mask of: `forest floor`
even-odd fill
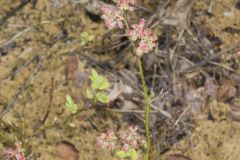
[[[131,124],[139,124],[143,129],[142,113],[138,114],[130,110],[137,110],[144,111],[141,92],[141,88],[135,60],[127,48],[127,40],[117,36],[111,36],[100,17],[100,9],[103,2],[96,1],[60,0],[24,0],[20,2],[16,0],[6,1],[0,0],[0,116],[1,120],[0,131],[4,136],[0,138],[0,152],[5,148],[11,145],[17,140],[23,141],[26,155],[31,159],[44,160],[63,160],[70,155],[72,159],[89,160],[113,160],[117,159],[114,154],[103,150],[96,146],[96,136],[110,128],[120,132],[124,130]],[[201,0],[195,2],[188,13],[186,24],[175,26],[168,30],[164,21],[176,10],[175,1],[171,1],[166,5],[160,22],[154,26],[154,31],[159,37],[158,49],[143,58],[147,82],[150,88],[156,94],[154,105],[170,114],[170,118],[160,113],[152,114],[151,124],[153,143],[152,159],[157,160],[160,154],[161,160],[235,160],[240,158],[240,57],[237,53],[240,48],[240,2],[235,0],[205,1]],[[130,94],[114,93],[120,96],[107,106],[98,105],[87,106],[88,101],[85,97],[86,90],[89,85],[89,73],[93,67],[100,73],[106,75],[113,86],[122,82],[134,90]],[[83,111],[66,123],[59,123],[70,114],[65,106],[65,98],[68,93]],[[162,2],[155,0],[142,2],[139,3],[145,8],[132,15],[151,17],[154,6],[162,7]],[[166,63],[166,47],[165,43],[167,35],[171,39],[167,42],[172,51],[170,57],[172,71]],[[94,36],[94,40],[82,45],[81,35],[84,31]],[[50,112],[43,125],[43,120],[49,108]],[[45,125],[52,126],[41,130],[38,129]],[[112,34],[122,34],[120,31]],[[142,128],[141,133],[145,134]]]

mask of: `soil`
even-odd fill
[[[50,102],[50,92],[53,96],[50,113],[45,124],[51,124],[61,121],[71,113],[64,107],[66,94],[71,95],[78,104],[79,108],[86,108],[85,90],[89,84],[88,73],[94,65],[89,65],[86,58],[80,57],[73,67],[67,66],[72,62],[71,59],[83,52],[90,57],[94,57],[100,60],[105,59],[110,59],[112,56],[94,53],[80,45],[79,39],[81,32],[86,31],[95,37],[94,41],[89,44],[86,48],[99,48],[104,33],[107,33],[107,29],[101,20],[92,19],[86,13],[83,7],[73,1],[67,3],[63,0],[37,0],[36,6],[32,0],[13,15],[10,16],[5,23],[1,23],[0,32],[0,110],[5,111],[1,118],[7,124],[15,126],[21,130],[16,132],[11,130],[7,132],[7,137],[12,141],[23,138],[27,140],[23,142],[26,149],[26,153],[30,159],[44,160],[48,159],[55,160],[61,160],[57,147],[58,144],[66,141],[75,147],[81,160],[113,160],[117,159],[114,154],[103,150],[96,146],[96,136],[110,128],[120,131],[126,129],[128,125],[128,121],[122,121],[122,113],[110,113],[90,107],[71,120],[71,123],[55,126],[40,132],[32,137],[28,137],[41,127],[41,121],[46,113]],[[240,158],[240,123],[234,119],[228,118],[231,111],[232,104],[226,103],[212,99],[207,102],[202,115],[194,119],[194,128],[191,133],[176,143],[166,152],[161,155],[161,159],[165,160],[169,159],[169,155],[179,154],[189,157],[193,160],[235,160]],[[199,16],[196,19],[206,27],[221,40],[221,49],[229,48],[240,43],[240,32],[232,33],[224,31],[227,27],[238,28],[240,31],[240,10],[234,7],[235,0],[223,0],[219,1],[212,1],[213,5],[211,12],[212,16],[207,15]],[[8,1],[0,1],[0,18],[3,18],[9,11],[18,6],[20,2],[15,0]],[[193,11],[201,13],[209,9],[209,1],[197,1],[193,7]],[[221,55],[225,62],[229,63],[230,56],[226,53]],[[232,15],[228,16],[224,16],[224,12],[229,12],[233,6]],[[156,153],[158,149],[154,148],[152,159],[157,159]],[[4,146],[9,146],[6,140],[0,140],[0,143]],[[240,103],[239,97],[235,96],[232,100],[236,103]],[[210,120],[208,114],[209,110],[214,114]],[[239,67],[235,72],[239,74],[240,70]],[[6,125],[2,129],[6,131]]]

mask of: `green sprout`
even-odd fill
[[[94,40],[94,36],[85,31],[83,32],[81,32],[80,37],[80,45],[83,46],[87,44],[89,42],[93,41]]]
[[[104,90],[109,88],[110,86],[109,82],[108,81],[104,76],[100,75],[95,71],[97,70],[92,69],[90,78],[92,83],[91,84],[91,88],[100,90]]]
[[[72,114],[76,113],[77,111],[77,104],[75,104],[72,98],[70,97],[72,96],[67,95],[66,98],[66,103],[65,104],[68,109],[69,109]]]
[[[137,160],[137,151],[134,149],[130,149],[126,152],[122,150],[116,152],[116,156],[120,158],[130,158],[132,160]]]
[[[109,96],[103,91],[106,91],[110,86],[110,85],[107,79],[103,76],[99,74],[98,74],[96,70],[92,69],[90,77],[89,77],[91,81],[91,89],[87,89],[86,94],[87,98],[92,100],[101,102],[102,103],[108,103],[109,101]]]

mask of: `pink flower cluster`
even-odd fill
[[[107,6],[109,5],[105,5],[102,7],[102,11],[103,13],[102,18],[103,18],[105,23],[110,30],[116,27],[117,25],[121,30],[123,27],[123,25],[122,20],[124,19],[123,16],[123,12],[115,7]]]
[[[22,153],[23,151],[22,147],[22,143],[20,142],[16,142],[15,144],[16,148],[14,149],[10,148],[5,150],[5,154],[7,159],[10,159],[14,157],[17,159],[15,160],[25,160],[24,154]]]
[[[133,4],[137,1],[133,0],[118,0],[117,5],[120,9],[127,10],[128,9],[130,4]]]
[[[98,145],[104,149],[107,149],[112,150],[116,148],[116,142],[117,138],[114,131],[110,130],[108,130],[107,133],[103,133],[98,137],[97,138],[97,145]]]
[[[145,24],[145,20],[143,19],[141,19],[138,24],[136,24],[132,25],[132,29],[129,30],[128,33],[129,38],[133,41],[140,40],[139,45],[136,51],[136,53],[138,56],[142,56],[144,53],[148,53],[153,50],[153,49],[156,45],[156,41],[157,39],[156,35],[152,34],[152,30],[148,28],[144,28]],[[122,21],[124,20],[123,11],[124,10],[128,9],[130,4],[134,4],[135,2],[135,0],[118,0],[117,4],[117,8],[104,5],[102,8],[103,15],[102,16],[108,28],[111,29],[115,28],[117,25],[121,30],[123,27],[123,23]]]
[[[141,146],[145,147],[146,143],[146,142],[143,137],[141,137],[138,133],[138,129],[140,129],[136,126],[130,126],[127,131],[122,134],[119,140],[121,140],[120,142],[118,141],[119,144],[123,144],[122,149],[123,150],[126,152],[130,149],[136,149],[140,147]],[[117,148],[117,139],[118,139],[114,131],[110,130],[108,130],[107,133],[103,133],[99,136],[97,138],[97,145],[104,149],[113,150]]]
[[[104,5],[102,8],[102,12],[103,12],[102,18],[104,19],[105,23],[110,30],[116,27],[116,26],[120,28],[121,29],[123,28],[123,24],[122,22],[124,19],[123,14],[123,10],[127,10],[128,9],[130,4],[134,4],[135,2],[135,0],[118,0],[117,5],[117,7],[113,7],[108,5]]]
[[[128,35],[132,41],[136,41],[136,40],[140,39],[139,45],[136,52],[137,52],[137,55],[141,56],[145,53],[148,53],[153,50],[153,49],[156,45],[156,41],[157,39],[156,35],[153,35],[151,29],[148,28],[144,29],[145,24],[145,20],[143,19],[141,19],[138,24],[131,25],[133,29],[128,31]]]
[[[136,149],[140,146],[145,146],[146,143],[144,139],[138,134],[138,129],[140,129],[136,126],[130,126],[126,132],[127,133],[122,134],[121,138],[122,138],[124,145],[123,143],[123,147],[122,149],[127,152],[130,149]]]

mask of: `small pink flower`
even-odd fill
[[[103,13],[102,18],[104,19],[105,23],[110,30],[116,27],[117,25],[121,30],[123,27],[123,25],[122,20],[124,19],[123,16],[123,12],[115,7],[111,7],[107,5],[105,5],[102,7],[102,11]]]
[[[155,35],[149,34],[151,35],[146,35],[142,37],[141,41],[139,43],[139,47],[137,49],[137,55],[141,56],[145,53],[148,53],[153,50],[153,49],[156,45],[156,42],[154,42],[158,39],[157,38]]]
[[[7,159],[10,159],[14,157],[17,159],[15,160],[25,160],[24,153],[23,155],[22,143],[20,142],[16,142],[15,144],[16,148],[14,149],[11,148],[7,149],[4,151]]]
[[[129,144],[125,143],[124,145],[123,143],[122,150],[124,150],[126,153],[130,148]]]
[[[132,41],[136,41],[136,40],[140,39],[139,45],[136,52],[137,52],[137,55],[141,56],[145,53],[148,53],[153,50],[153,49],[156,45],[157,36],[153,35],[151,29],[147,28],[144,28],[145,24],[145,20],[143,19],[141,19],[138,24],[131,25],[133,29],[128,31],[128,35],[129,37]]]
[[[145,20],[143,19],[141,19],[138,24],[136,24],[132,25],[132,27],[133,29],[128,31],[128,35],[132,41],[135,41],[142,36],[144,27],[145,25]]]
[[[99,136],[97,138],[97,144],[104,149],[107,149],[112,150],[116,148],[116,142],[117,138],[114,131],[110,130],[108,130],[107,133],[103,133]]]
[[[124,151],[128,151],[130,148],[135,149],[136,149],[140,146],[143,145],[144,140],[143,139],[138,133],[138,127],[136,126],[130,126],[127,131],[123,134],[122,134],[121,138],[122,138],[124,144],[122,148]]]
[[[119,9],[127,10],[128,9],[130,4],[133,4],[137,1],[133,0],[118,0],[117,5],[117,7],[121,8]]]

